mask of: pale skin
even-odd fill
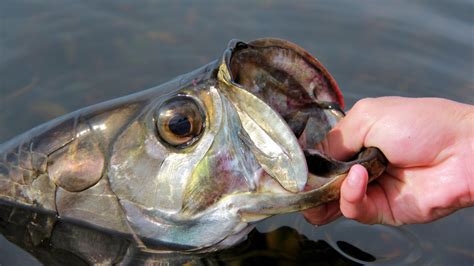
[[[367,171],[360,165],[353,166],[342,185],[340,200],[303,212],[309,222],[320,225],[330,222],[341,215],[368,224],[381,224],[398,225],[430,222],[445,216],[459,209],[474,205],[474,106],[437,98],[417,98],[383,97],[362,100],[357,103],[329,134],[323,145],[326,153],[340,160],[349,158],[363,147],[376,146],[388,157],[389,164],[384,174],[368,185]]]

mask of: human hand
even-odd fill
[[[303,213],[307,220],[314,224],[325,224],[340,216],[341,212],[345,217],[369,224],[378,223],[396,225],[430,222],[447,215],[461,208],[474,205],[474,110],[473,106],[436,98],[420,98],[384,97],[360,100],[329,134],[323,144],[324,152],[337,159],[342,160],[349,158],[363,147],[377,146],[387,157],[389,164],[384,174],[367,186],[368,181],[367,172],[361,165],[354,165],[341,186],[340,200],[312,209],[307,210]]]

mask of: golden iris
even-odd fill
[[[185,147],[190,145],[195,142],[203,131],[205,118],[202,109],[193,98],[186,96],[176,96],[166,102],[158,109],[156,123],[158,134],[160,138],[170,145],[177,147]]]

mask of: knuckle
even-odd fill
[[[360,100],[355,103],[352,109],[353,110],[357,113],[365,113],[369,110],[373,109],[373,107],[375,104],[375,98],[365,98]]]
[[[368,125],[372,124],[374,117],[375,116],[374,111],[379,110],[378,105],[377,107],[378,103],[377,99],[373,98],[364,98],[355,103],[351,110],[349,111],[348,116],[352,116],[352,121],[357,121],[355,122],[356,124],[369,126]]]

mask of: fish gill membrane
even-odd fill
[[[82,109],[39,126],[0,146],[0,218],[4,226],[0,229],[7,239],[22,247],[44,262],[50,262],[59,255],[50,256],[53,251],[63,250],[90,263],[128,262],[137,251],[156,254],[192,254],[220,250],[242,241],[258,221],[277,214],[299,211],[326,203],[339,197],[341,184],[353,164],[360,164],[367,168],[371,181],[384,172],[387,160],[378,148],[366,147],[349,162],[337,161],[325,155],[319,145],[331,128],[344,116],[342,95],[335,81],[321,63],[301,48],[287,41],[267,38],[246,43],[233,39],[220,59],[162,85],[124,97]],[[103,233],[120,235],[124,243],[105,247],[101,241],[91,243],[90,238]],[[20,219],[16,213],[29,213]],[[88,234],[79,233],[89,227]]]

